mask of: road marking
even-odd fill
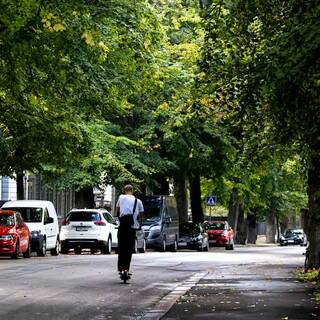
[[[175,304],[178,299],[193,287],[196,286],[199,281],[205,276],[206,276],[208,272],[198,272],[190,277],[186,280],[177,284],[176,288],[160,300],[152,309],[150,308],[142,315],[141,320],[158,320],[162,318],[171,308]]]

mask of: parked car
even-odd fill
[[[104,209],[72,209],[62,223],[60,233],[61,253],[67,254],[71,248],[77,254],[81,254],[81,249],[91,249],[91,253],[95,253],[98,249],[104,254],[110,254],[112,250],[117,248],[118,244],[117,234],[118,230],[118,226],[116,221],[108,211]]]
[[[280,245],[282,246],[291,245],[297,245],[306,246],[307,244],[307,239],[306,235],[303,230],[304,229],[287,229],[284,233],[280,238]]]
[[[20,213],[12,210],[0,210],[0,254],[9,255],[15,259],[19,258],[21,252],[25,258],[29,258],[31,254],[31,237],[30,232],[28,227],[25,223]]]
[[[144,231],[147,247],[159,249],[163,252],[169,249],[174,252],[177,250],[178,244],[178,233],[179,235],[177,207],[175,199],[173,196],[168,196],[160,195],[158,196],[149,196],[145,198],[143,202],[144,208],[144,219],[142,227]]]
[[[134,253],[145,253],[146,251],[147,246],[146,245],[146,240],[144,235],[144,231],[141,229],[136,231],[136,238],[133,250]]]
[[[234,241],[233,236],[234,234],[232,229],[229,225],[227,221],[208,221],[204,223],[205,229],[206,229],[208,233],[209,243],[210,246],[224,246],[226,250],[233,250],[234,248]]]
[[[21,214],[31,233],[31,249],[36,252],[38,256],[45,256],[47,251],[50,251],[52,255],[59,255],[59,228],[57,214],[53,203],[49,201],[37,200],[18,200],[16,201],[8,201],[1,207],[4,209],[9,209],[17,211]]]
[[[193,249],[201,251],[208,251],[209,247],[208,236],[207,232],[204,229],[201,224],[190,222],[186,222],[188,223],[183,223],[179,225],[179,233],[178,248],[184,248]]]

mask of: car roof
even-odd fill
[[[52,202],[43,200],[16,200],[14,201],[10,201],[6,202],[3,206],[3,208],[18,207],[43,207],[52,205]]]
[[[91,209],[85,208],[82,209],[74,208],[70,210],[70,214],[72,212],[93,212],[91,211],[98,212],[108,212],[109,214],[109,211],[105,209],[101,208],[95,208]]]
[[[221,220],[217,220],[215,221],[207,221],[205,222],[211,224],[224,223],[224,224],[228,222],[225,220],[223,220],[219,221]]]

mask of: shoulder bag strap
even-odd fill
[[[135,198],[135,200],[133,210],[133,215],[134,215],[136,208],[137,202],[137,198]]]

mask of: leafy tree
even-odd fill
[[[50,171],[55,174],[66,174],[65,185],[69,180],[71,168],[80,168],[84,171],[76,175],[72,180],[77,180],[80,186],[92,185],[99,180],[101,172],[109,171],[108,177],[114,180],[120,171],[122,176],[132,176],[131,168],[125,168],[124,163],[128,164],[128,160],[117,161],[123,155],[112,145],[126,132],[119,129],[124,118],[132,113],[132,105],[129,100],[133,93],[143,90],[147,67],[152,56],[152,47],[157,45],[161,33],[152,8],[143,1],[76,1],[53,3],[49,1],[21,1],[17,3],[2,1],[0,9],[0,44],[1,48],[0,61],[1,68],[0,85],[1,113],[0,117],[1,129],[0,143],[1,151],[1,174],[21,173],[26,170],[39,172]],[[99,140],[100,146],[95,144],[96,132],[101,133],[106,139],[112,137],[112,142]],[[129,136],[123,145],[134,145]],[[136,163],[130,163],[133,172]],[[96,161],[96,157],[103,157],[102,161]],[[136,151],[131,147],[133,158]],[[124,148],[128,158],[129,149]],[[139,149],[145,151],[145,146]],[[102,155],[102,150],[108,154]]]
[[[198,90],[198,80],[199,70],[197,64],[203,39],[203,31],[201,25],[199,1],[177,1],[168,5],[158,5],[158,9],[163,18],[162,23],[169,39],[159,57],[159,86],[156,86],[157,92],[157,100],[156,107],[153,112],[153,120],[156,125],[152,138],[157,140],[157,144],[162,157],[170,160],[175,165],[170,167],[166,174],[174,178],[176,190],[180,190],[177,202],[182,204],[180,218],[183,222],[186,218],[186,179],[189,179],[190,189],[191,205],[194,221],[203,221],[200,181],[201,175],[213,175],[223,170],[225,163],[223,154],[227,146],[221,131],[214,124],[208,106],[207,101]]]
[[[310,266],[319,266],[320,243],[318,218],[319,214],[319,199],[318,195],[319,183],[319,148],[318,143],[319,129],[319,93],[317,81],[318,77],[319,59],[316,53],[319,49],[319,4],[315,1],[302,2],[293,0],[282,3],[275,1],[257,1],[249,2],[240,1],[213,1],[211,7],[207,11],[207,46],[205,62],[209,70],[208,75],[214,78],[215,85],[211,90],[214,95],[213,101],[239,120],[245,119],[248,124],[251,132],[263,134],[266,146],[272,151],[279,148],[279,144],[286,145],[293,143],[297,145],[301,156],[305,161],[305,168],[308,172],[308,191],[310,215],[310,228],[308,232],[310,240]]]

